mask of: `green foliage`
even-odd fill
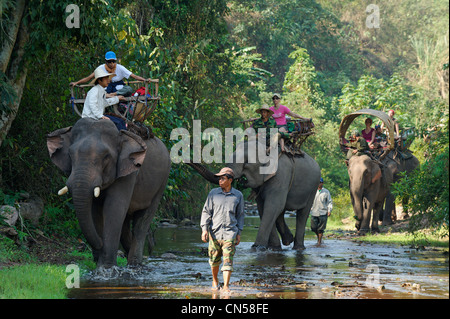
[[[398,111],[401,115],[401,110],[405,110],[410,100],[410,90],[402,77],[396,73],[391,76],[389,80],[385,80],[382,78],[377,79],[373,76],[363,76],[358,80],[357,87],[349,83],[342,88],[342,94],[339,98],[339,108],[341,115],[345,115],[360,109],[366,108],[379,110],[387,112],[390,108],[396,110],[396,117]]]
[[[437,132],[439,136],[435,137],[435,142],[427,146],[429,156],[417,171],[404,177],[401,181],[393,184],[393,193],[410,201],[405,208],[410,212],[412,216],[410,224],[411,231],[415,232],[420,229],[425,225],[431,227],[436,230],[444,229],[445,231],[442,236],[448,235],[449,223],[449,169],[448,120],[447,126]]]

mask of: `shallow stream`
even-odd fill
[[[282,251],[252,251],[251,247],[256,236],[259,217],[246,217],[246,224],[234,260],[234,271],[231,278],[231,298],[305,299],[363,298],[378,299],[449,298],[449,276],[448,249],[437,249],[427,248],[420,250],[404,246],[369,244],[347,239],[328,239],[325,232],[325,246],[315,247],[316,239],[313,233],[307,232],[305,243],[306,249],[302,252],[293,251],[291,246],[284,246]],[[220,298],[221,296],[210,292],[211,276],[207,255],[207,244],[200,241],[200,227],[159,227],[155,234],[156,245],[153,254],[146,259],[146,266],[137,268],[119,267],[106,271],[94,271],[82,277],[80,288],[71,289],[69,298]],[[295,218],[285,218],[292,230],[295,226]]]

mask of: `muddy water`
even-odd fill
[[[431,249],[419,250],[403,246],[392,246],[369,244],[343,239],[325,239],[325,246],[315,247],[315,235],[308,232],[305,241],[306,250],[302,252],[293,251],[291,246],[284,246],[282,251],[255,252],[251,250],[259,222],[258,217],[247,217],[241,243],[237,248],[231,287],[232,291],[231,298],[302,299],[306,298],[329,299],[341,298],[402,299],[449,298],[449,282],[448,249]],[[84,275],[81,281],[81,288],[71,289],[70,298],[221,298],[210,291],[211,276],[206,254],[207,244],[200,242],[200,229],[196,227],[166,227],[156,230],[156,245],[154,253],[147,259],[145,267],[135,268],[115,268],[104,272],[97,271]],[[294,230],[295,218],[287,218],[290,227]]]

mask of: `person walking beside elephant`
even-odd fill
[[[332,198],[330,193],[327,189],[323,187],[323,178],[320,178],[320,182],[316,193],[313,205],[311,208],[311,230],[316,234],[317,238],[317,242],[316,246],[322,246],[322,239],[324,231],[326,228],[327,220],[330,215],[333,208]]]
[[[201,238],[203,242],[209,241],[208,254],[213,277],[212,288],[213,291],[219,291],[219,286],[218,275],[222,257],[223,255],[223,264],[222,268],[224,284],[222,290],[226,294],[230,294],[229,285],[230,279],[233,268],[233,259],[236,249],[235,247],[240,243],[240,235],[243,229],[244,223],[244,201],[242,193],[231,186],[235,174],[231,168],[225,167],[218,173],[214,175],[219,178],[219,188],[212,189],[207,198],[202,211],[200,225],[202,229],[202,233]]]

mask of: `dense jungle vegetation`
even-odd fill
[[[421,171],[393,187],[399,196],[412,196],[408,209],[419,219],[424,217],[437,229],[444,226],[448,235],[449,157],[448,115],[449,105],[448,34],[449,3],[443,0],[374,1],[380,11],[368,10],[368,2],[344,0],[137,0],[76,1],[80,11],[80,28],[67,28],[65,22],[68,15],[64,9],[74,1],[1,0],[0,95],[0,204],[17,202],[22,191],[44,199],[45,211],[41,224],[47,234],[57,231],[76,236],[80,236],[71,206],[70,197],[57,197],[56,192],[64,185],[65,177],[49,160],[45,137],[50,131],[73,125],[78,118],[68,101],[70,96],[69,83],[85,77],[103,62],[105,51],[114,50],[122,63],[137,75],[160,79],[161,102],[147,123],[170,150],[175,141],[169,140],[172,129],[183,126],[191,131],[194,118],[202,120],[202,128],[215,127],[223,131],[228,127],[240,127],[242,120],[255,116],[254,110],[264,103],[271,104],[270,95],[276,91],[283,95],[282,103],[303,116],[313,118],[317,133],[302,146],[321,166],[323,177],[339,208],[349,210],[348,176],[338,144],[338,126],[343,115],[362,108],[384,110],[395,109],[397,118],[403,127],[415,127],[415,139],[411,147],[421,163]],[[167,189],[158,212],[158,217],[181,218],[198,216],[211,186],[184,164],[173,164]],[[17,39],[10,30],[20,24]],[[214,171],[220,164],[209,165]],[[356,124],[363,128],[363,119]],[[21,9],[24,16],[16,18]]]

